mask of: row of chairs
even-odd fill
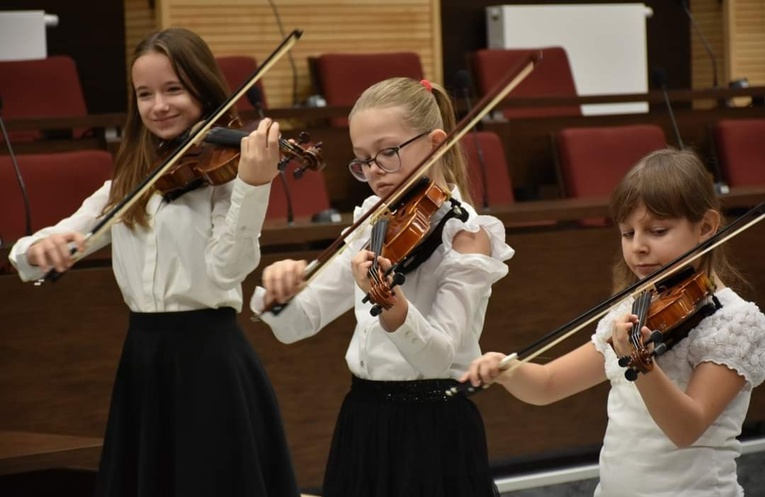
[[[113,158],[111,153],[103,150],[90,149],[73,151],[38,154],[19,154],[16,158],[27,195],[30,209],[31,232],[50,226],[74,212],[88,196],[111,178],[113,170]],[[329,198],[323,176],[312,172],[310,178],[297,180],[289,173],[273,180],[266,218],[270,220],[286,220],[288,212],[286,191],[290,192],[295,219],[308,219],[320,212],[330,209]],[[26,208],[23,194],[10,155],[0,155],[0,244],[9,244],[26,234]],[[288,185],[285,191],[284,181]]]
[[[555,142],[561,196],[571,198],[606,197],[624,174],[639,158],[655,150],[667,147],[664,131],[654,124],[595,128],[568,128],[557,134]],[[49,225],[74,211],[86,196],[112,176],[112,155],[99,149],[69,152],[19,155],[17,159],[27,189],[31,207],[32,231]],[[732,187],[765,185],[765,147],[760,146],[765,135],[765,119],[721,121],[715,128],[717,148],[721,159],[722,180]],[[477,208],[481,207],[485,200],[488,206],[504,206],[515,202],[506,154],[500,136],[488,131],[475,131],[464,136],[461,143],[465,153],[470,173],[471,195]],[[331,207],[324,177],[319,173],[311,173],[311,179],[297,180],[289,173],[274,181],[267,216],[271,220],[287,219],[287,191],[292,198],[293,215],[299,219],[307,219]],[[12,163],[8,156],[0,156],[0,239],[13,240],[23,235],[25,230],[24,203]]]

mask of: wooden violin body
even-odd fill
[[[256,121],[243,127],[238,127],[238,121],[234,120],[229,126],[212,128],[204,137],[202,144],[190,147],[167,172],[156,180],[154,188],[164,196],[171,198],[179,194],[204,185],[217,185],[224,184],[234,179],[237,174],[241,140],[258,125]],[[324,168],[325,164],[320,143],[304,147],[311,140],[307,133],[302,132],[297,143],[280,138],[279,145],[282,156],[279,166],[281,171],[291,160],[297,160],[301,165],[294,174],[298,177],[307,169],[318,171]],[[160,152],[160,161],[165,159]]]
[[[685,337],[703,319],[717,310],[721,306],[714,296],[715,286],[705,273],[696,273],[689,266],[685,271],[680,273],[680,278],[673,278],[676,282],[670,286],[657,285],[657,289],[648,291],[646,298],[651,297],[647,310],[637,310],[639,321],[633,328],[630,339],[633,349],[629,356],[620,358],[620,365],[628,368],[624,375],[633,382],[638,373],[647,373],[653,369],[653,357],[661,355]],[[645,325],[653,332],[647,342],[643,340],[640,331]],[[652,342],[654,346],[652,350],[648,347]]]

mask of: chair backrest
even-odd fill
[[[113,163],[112,154],[103,150],[81,150],[76,151],[42,154],[23,154],[16,157],[28,195],[31,214],[31,228],[33,232],[47,226],[53,225],[76,211],[84,200],[112,177]],[[0,235],[5,243],[11,243],[25,234],[25,211],[23,198],[11,160],[8,155],[0,155]]]
[[[415,79],[423,79],[424,73],[419,55],[414,52],[391,52],[389,53],[329,53],[320,55],[313,60],[310,65],[315,74],[314,79],[318,91],[324,98],[329,106],[352,106],[364,90],[376,83],[392,77],[409,77]],[[332,118],[330,123],[334,126],[347,126],[347,118]]]
[[[232,92],[235,90],[251,76],[258,67],[256,59],[249,56],[217,56],[216,60]],[[256,107],[251,101],[257,102],[259,99],[261,109],[267,109],[266,97],[262,85],[262,79],[254,85],[255,91],[252,87],[248,92],[251,98],[243,97],[238,100],[235,107],[240,111],[252,110]]]
[[[666,147],[666,138],[662,128],[655,125],[627,125],[623,126],[575,128],[562,129],[557,136],[557,154],[561,186],[566,197],[607,197],[630,168],[640,159],[649,153]]]
[[[479,212],[484,205],[484,191],[488,202],[488,206],[496,206],[512,204],[515,200],[507,162],[503,145],[498,135],[493,132],[483,131],[469,132],[459,141],[466,157],[469,174],[471,195],[474,205]]]
[[[556,46],[536,49],[481,49],[472,54],[470,62],[478,94],[482,96],[487,94],[506,76],[507,72],[517,67],[530,52],[542,50],[542,60],[530,75],[525,79],[510,93],[510,97],[567,96],[576,97],[577,93],[567,53],[563,47]],[[523,108],[506,108],[501,111],[506,118],[558,116],[577,116],[582,114],[580,106]]]
[[[286,180],[288,190],[290,195],[295,219],[310,219],[313,215],[330,208],[329,197],[324,177],[321,172],[307,171],[301,178],[296,179],[292,173],[296,166],[288,165],[285,169],[285,173],[272,181],[269,204],[266,214],[266,220],[286,220],[288,216],[287,198],[283,181]]]
[[[78,117],[87,115],[87,109],[75,62],[71,57],[60,55],[37,60],[0,61],[0,95],[3,99],[3,119],[19,118]],[[9,138],[13,141],[29,141],[41,138],[41,134],[37,131],[9,132]],[[87,130],[74,130],[73,134],[75,138],[81,137]],[[0,141],[4,140],[0,135]]]
[[[715,125],[714,132],[716,148],[722,172],[727,184],[732,187],[743,186],[765,185],[765,119],[740,119],[738,120],[721,120]]]

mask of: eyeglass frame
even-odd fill
[[[349,162],[348,166],[349,170],[354,178],[361,182],[368,182],[363,167],[365,166],[370,167],[373,162],[383,171],[387,173],[392,173],[398,171],[401,167],[401,159],[399,153],[402,148],[411,143],[431,133],[433,131],[431,130],[419,134],[414,137],[407,140],[397,146],[387,147],[380,150],[372,157],[368,159],[354,159]],[[391,170],[380,165],[381,164],[376,160],[380,153],[393,151],[399,159],[399,165],[396,169]],[[359,164],[361,177],[357,176],[353,169],[355,164]]]

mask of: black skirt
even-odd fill
[[[448,397],[445,392],[457,383],[451,379],[391,382],[368,381],[353,377],[351,390],[344,400],[335,429],[323,487],[323,497],[490,497],[498,495],[490,474],[483,421],[475,404],[465,396]]]
[[[235,309],[226,308],[170,313],[131,313],[130,325],[115,380],[97,487],[97,495],[107,497],[194,497],[198,496],[297,497],[299,493],[275,395],[269,380],[255,352],[237,324]]]

